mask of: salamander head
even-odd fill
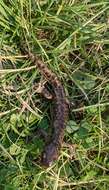
[[[53,161],[57,160],[58,156],[58,153],[59,151],[57,147],[54,143],[51,143],[47,146],[46,147],[43,153],[42,154],[41,160],[41,164],[46,167],[50,167],[52,165]]]

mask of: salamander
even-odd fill
[[[46,167],[48,167],[52,165],[53,161],[57,160],[62,146],[64,136],[64,132],[66,125],[67,117],[68,119],[69,108],[68,99],[67,101],[66,96],[64,88],[61,82],[54,72],[52,72],[48,67],[40,58],[35,55],[29,52],[27,57],[36,65],[40,72],[50,84],[52,86],[54,93],[55,98],[54,99],[54,110],[53,127],[53,131],[51,137],[50,142],[47,143],[41,156],[41,164]]]

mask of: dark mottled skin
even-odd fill
[[[66,121],[68,116],[69,108],[68,101],[67,101],[64,89],[60,81],[54,73],[44,64],[42,60],[41,60],[36,56],[32,55],[34,54],[29,53],[28,56],[28,57],[31,61],[35,63],[40,72],[52,86],[54,91],[55,97],[55,102],[54,100],[55,105],[54,112],[53,129],[53,134],[51,139],[49,143],[46,145],[44,150],[42,154],[41,161],[42,165],[46,167],[51,166],[54,160],[57,160],[59,155],[60,149],[62,145],[64,136],[64,130],[66,125]]]

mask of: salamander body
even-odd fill
[[[49,143],[46,145],[41,157],[41,162],[45,167],[52,166],[50,165],[54,162],[53,161],[58,159],[59,153],[63,142],[64,134],[64,130],[66,126],[66,121],[68,117],[69,109],[68,101],[66,98],[66,96],[64,88],[57,76],[49,69],[48,69],[47,65],[45,65],[43,61],[33,54],[32,53],[28,53],[28,58],[37,65],[36,66],[39,70],[40,72],[51,85],[53,89],[55,98],[54,101],[54,114],[53,127],[53,131],[52,136]]]

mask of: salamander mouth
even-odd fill
[[[45,168],[51,167],[53,162],[52,161],[50,162],[41,162],[42,166]]]

